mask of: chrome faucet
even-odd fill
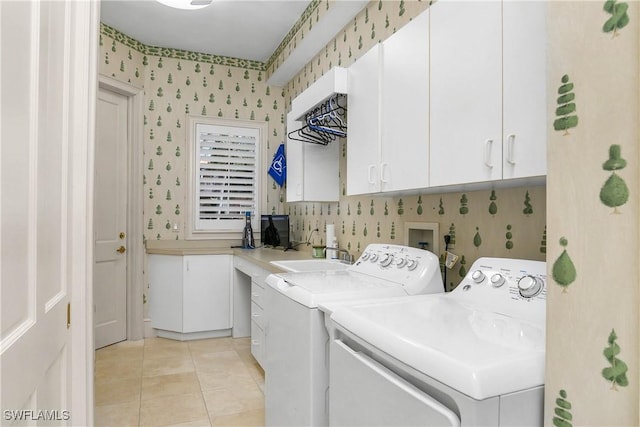
[[[326,255],[326,251],[329,250],[333,250],[337,252],[339,257],[341,261],[346,263],[353,264],[354,258],[353,260],[353,255],[349,254],[349,253],[346,249],[327,247],[324,249],[325,257]]]

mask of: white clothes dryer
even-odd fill
[[[452,293],[389,299],[338,307],[331,316],[333,336],[330,359],[330,426],[391,426],[410,425],[435,426],[541,426],[543,422],[543,401],[545,364],[546,266],[545,262],[480,257],[473,265],[469,273]]]
[[[267,295],[269,311],[266,333],[265,416],[267,426],[328,426],[329,336],[324,325],[324,313],[318,308],[321,303],[434,293],[442,293],[444,289],[437,257],[429,251],[397,245],[369,244],[356,262],[346,270],[338,271],[288,273],[270,275],[266,280],[269,286]]]

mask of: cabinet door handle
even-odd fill
[[[372,164],[368,166],[368,180],[369,184],[375,185],[375,170],[376,166],[373,164]]]
[[[493,164],[491,162],[491,156],[493,139],[487,139],[485,142],[484,160],[484,164],[489,168],[493,168]]]
[[[380,172],[380,181],[383,183],[387,183],[389,182],[388,179],[385,179],[385,171],[387,171],[389,166],[390,165],[386,162],[382,162],[384,163],[381,163]]]
[[[512,165],[516,164],[514,156],[515,143],[516,135],[514,134],[510,134],[507,138],[507,162]]]

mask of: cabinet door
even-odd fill
[[[426,10],[390,37],[383,43],[382,84],[381,102],[382,114],[382,128],[380,173],[381,191],[395,191],[428,187],[429,183],[429,10]]]
[[[231,329],[231,255],[191,255],[184,257],[183,322],[183,333],[204,331]]]
[[[503,179],[546,175],[546,132],[547,128],[546,99],[546,8],[547,2],[535,1],[505,0],[503,6],[503,82],[504,98],[503,117],[504,123],[503,146],[504,152]]]
[[[348,114],[347,159],[347,194],[352,195],[372,193],[380,191],[379,170],[380,148],[380,73],[381,47],[378,43],[348,68]]]
[[[150,289],[149,296],[149,312],[151,319],[153,328],[177,332],[182,332],[183,322],[183,288],[182,284],[183,280],[183,261],[181,256],[163,255],[159,255],[153,254],[148,256],[149,278]]]
[[[287,202],[303,201],[303,189],[304,181],[303,164],[304,160],[303,151],[303,142],[287,138],[286,149],[287,168],[286,173],[287,188],[286,192]],[[287,116],[287,127],[286,132],[288,133],[298,129],[302,126],[301,122],[294,120],[290,112]]]
[[[325,146],[291,139],[287,137],[287,202],[304,201],[339,201],[339,140],[334,141]],[[290,112],[287,117],[287,133],[300,128],[304,122],[294,120]]]
[[[340,144],[338,140],[334,140],[327,145],[322,145],[307,143],[303,143],[304,163],[304,172],[303,201],[339,201],[339,162]]]
[[[461,1],[439,0],[430,8],[431,48],[431,82],[430,89],[431,95],[430,186],[436,186],[496,180],[502,178],[502,122],[501,37],[501,1]]]

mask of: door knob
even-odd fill
[[[127,249],[123,246],[121,246],[115,250],[121,254],[123,254],[126,250]]]

